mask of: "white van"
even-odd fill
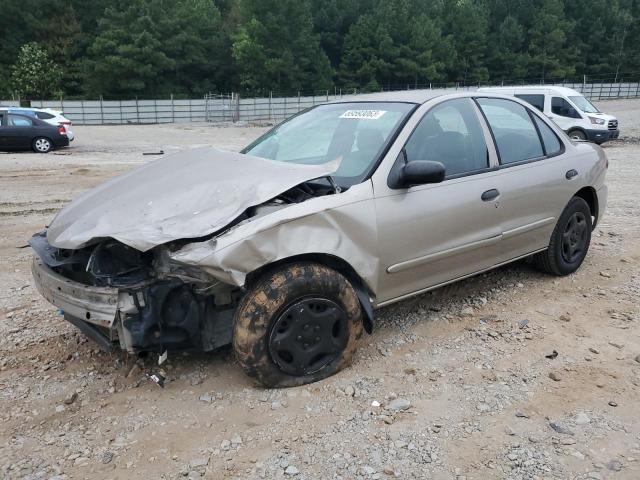
[[[587,99],[577,91],[566,87],[541,85],[537,86],[493,87],[479,88],[478,92],[496,93],[512,95],[531,104],[550,118],[568,134],[573,140],[588,140],[600,144],[608,140],[618,138],[619,134],[618,121],[615,117],[601,112]]]

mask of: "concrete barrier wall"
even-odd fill
[[[308,96],[239,98],[235,95],[209,95],[201,99],[119,100],[115,101],[97,100],[71,100],[31,101],[31,107],[50,108],[63,111],[66,116],[76,124],[85,125],[116,124],[147,124],[166,123],[246,121],[253,122],[267,121],[274,122],[280,121],[312,106],[344,98],[347,94],[331,94],[327,91],[325,95]],[[557,84],[580,91],[590,100],[598,100],[620,98],[640,98],[640,82],[630,83],[569,83]],[[477,87],[450,86],[446,88],[430,89],[432,91],[445,93],[455,91],[475,90]],[[0,101],[0,106],[19,106],[17,101]]]
[[[0,108],[5,107],[19,107],[19,101],[7,100],[0,100]]]

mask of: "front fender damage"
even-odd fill
[[[300,256],[319,256],[336,257],[351,266],[359,279],[351,279],[361,301],[366,320],[365,325],[370,332],[373,322],[373,312],[370,297],[374,297],[378,281],[379,259],[377,248],[377,232],[371,182],[364,182],[340,194],[311,199],[299,204],[288,205],[277,211],[239,224],[218,236],[204,241],[190,243],[174,251],[167,251],[168,258],[173,264],[201,268],[208,274],[226,284],[244,287],[249,274],[273,263]]]

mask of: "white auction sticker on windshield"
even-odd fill
[[[380,110],[348,110],[343,113],[339,118],[353,119],[357,119],[376,120],[383,116],[387,112]]]

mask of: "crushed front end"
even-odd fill
[[[192,350],[209,351],[231,342],[234,311],[242,293],[240,288],[219,282],[200,270],[171,264],[161,248],[141,252],[113,239],[107,239],[78,250],[59,249],[49,244],[45,231],[32,236],[30,244],[36,253],[32,265],[33,278],[40,293],[51,303],[58,307],[66,319],[99,344],[101,348],[109,351],[119,347],[131,353],[146,351],[163,352],[167,350]]]

